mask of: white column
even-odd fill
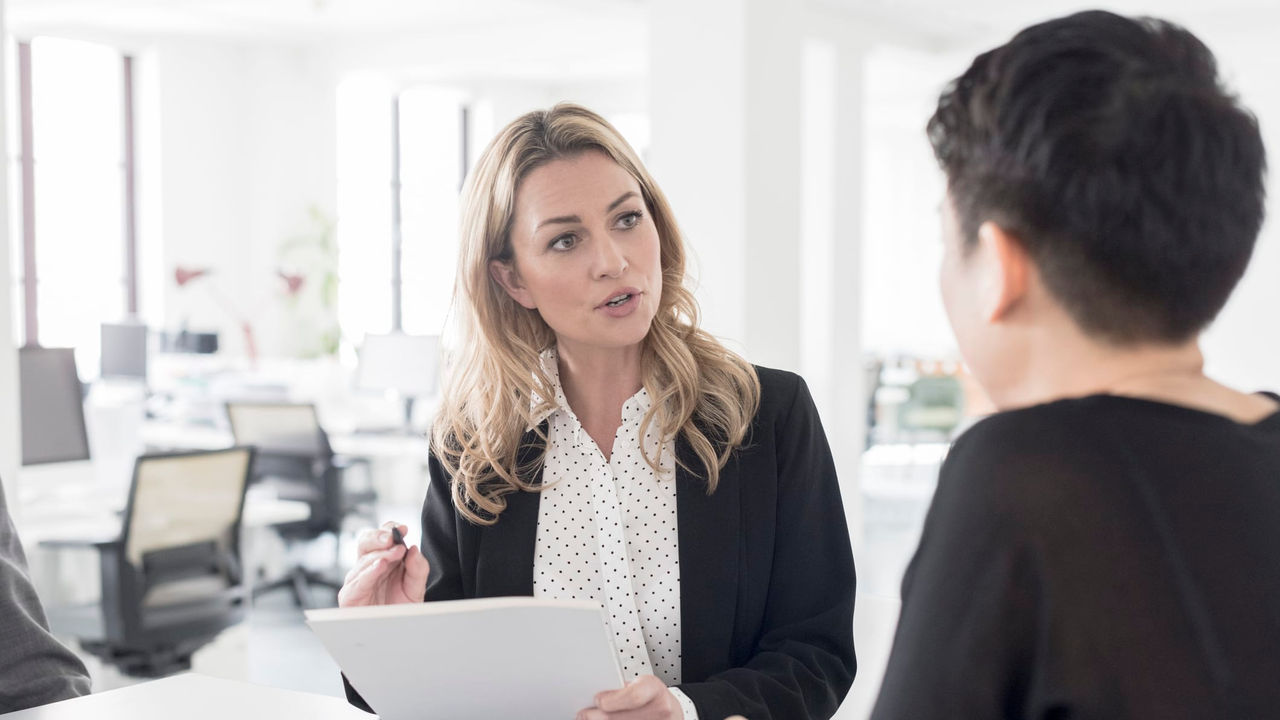
[[[846,33],[835,42],[834,132],[832,204],[827,210],[831,218],[832,238],[830,261],[826,268],[829,291],[827,299],[831,311],[826,317],[826,331],[831,339],[825,356],[830,384],[818,398],[829,401],[824,417],[841,482],[848,522],[856,553],[862,544],[862,508],[860,484],[861,457],[865,446],[867,391],[863,360],[861,323],[864,294],[858,284],[862,271],[865,140],[863,119],[865,42]]]
[[[801,56],[803,4],[768,0],[710,0],[690,4],[681,0],[656,0],[651,4],[650,58],[651,169],[671,201],[690,248],[705,327],[759,364],[795,370],[799,367]]]
[[[11,254],[10,243],[18,241],[9,234],[9,202],[0,202],[0,305],[0,475],[10,506],[15,505],[18,492],[17,484],[21,450],[19,404],[19,389],[16,345],[14,341],[13,314],[14,300],[10,262]],[[7,54],[0,54],[0,138],[7,137],[6,122],[8,115],[5,105],[8,98],[4,85],[8,75],[5,65]],[[8,198],[9,173],[0,173],[0,198]],[[5,1],[0,0],[0,37],[4,36]]]
[[[863,59],[869,33],[849,18],[829,12],[815,13],[804,3],[761,0],[711,0],[695,3],[653,0],[651,18],[651,169],[672,203],[694,257],[705,326],[759,364],[801,371],[811,386],[835,457],[855,544],[861,541],[859,470],[865,430],[865,397],[860,334],[863,166]]]
[[[856,280],[860,277],[862,234],[863,129],[862,124],[862,43],[855,38],[829,35],[805,40],[803,97],[804,129],[802,148],[803,230],[800,243],[802,279],[800,298],[801,371],[813,391],[835,459],[854,543],[861,543],[861,497],[858,479],[865,434],[865,395],[860,326],[862,294]]]

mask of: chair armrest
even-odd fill
[[[86,535],[81,537],[62,537],[41,539],[37,544],[41,547],[55,549],[94,547],[100,551],[113,549],[124,541],[118,536],[113,537]]]
[[[334,467],[343,470],[356,466],[362,465],[367,466],[371,464],[369,456],[335,454],[331,461]]]

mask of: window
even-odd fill
[[[388,332],[400,319],[400,329],[413,334],[440,334],[443,330],[453,287],[457,251],[458,201],[463,174],[465,134],[463,96],[454,90],[425,86],[398,91],[378,76],[354,75],[345,79],[338,87],[338,170],[339,320],[346,343],[358,345],[366,333]],[[393,236],[399,231],[399,267],[395,265]]]
[[[395,92],[389,83],[376,77],[360,75],[346,78],[337,88],[337,162],[339,323],[345,346],[359,345],[366,333],[385,333],[391,329],[391,246],[392,220],[391,207],[392,141],[391,110]]]
[[[465,173],[462,167],[463,150],[462,98],[456,93],[437,88],[421,87],[401,92],[399,100],[400,119],[402,238],[402,309],[403,331],[413,334],[440,334],[444,327],[453,289],[459,243],[458,234],[459,192]]]
[[[448,334],[445,328],[455,280],[458,251],[459,199],[469,157],[487,145],[496,129],[485,109],[472,116],[465,93],[448,87],[422,85],[398,90],[381,75],[352,73],[338,86],[338,173],[339,321],[346,346],[359,345],[366,333],[385,333],[397,326],[409,334]],[[649,142],[649,117],[642,113],[619,113],[609,118],[641,156]]]
[[[14,47],[19,60],[11,63],[16,77],[11,78],[10,157],[13,244],[23,249],[14,259],[14,281],[18,288],[21,341],[49,346],[75,347],[82,377],[95,375],[98,364],[100,323],[121,321],[128,313],[132,274],[127,266],[126,207],[132,198],[126,196],[126,62],[115,48],[76,40],[40,37]],[[34,278],[24,268],[28,248],[34,251]],[[22,113],[30,107],[30,135],[23,132]],[[34,197],[33,215],[26,217],[24,199]],[[32,171],[24,173],[23,164],[29,152]],[[34,299],[34,314],[27,308]]]

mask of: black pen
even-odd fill
[[[403,534],[399,531],[398,527],[393,527],[391,530],[391,534],[393,545],[398,545],[405,546]]]

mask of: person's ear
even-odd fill
[[[524,285],[513,262],[504,261],[495,259],[490,261],[489,270],[491,277],[518,303],[529,310],[536,309],[532,296]]]
[[[1017,238],[995,223],[987,220],[978,228],[978,243],[985,265],[980,299],[982,316],[988,323],[997,323],[1005,319],[1026,298],[1032,268],[1031,261],[1024,246]]]

